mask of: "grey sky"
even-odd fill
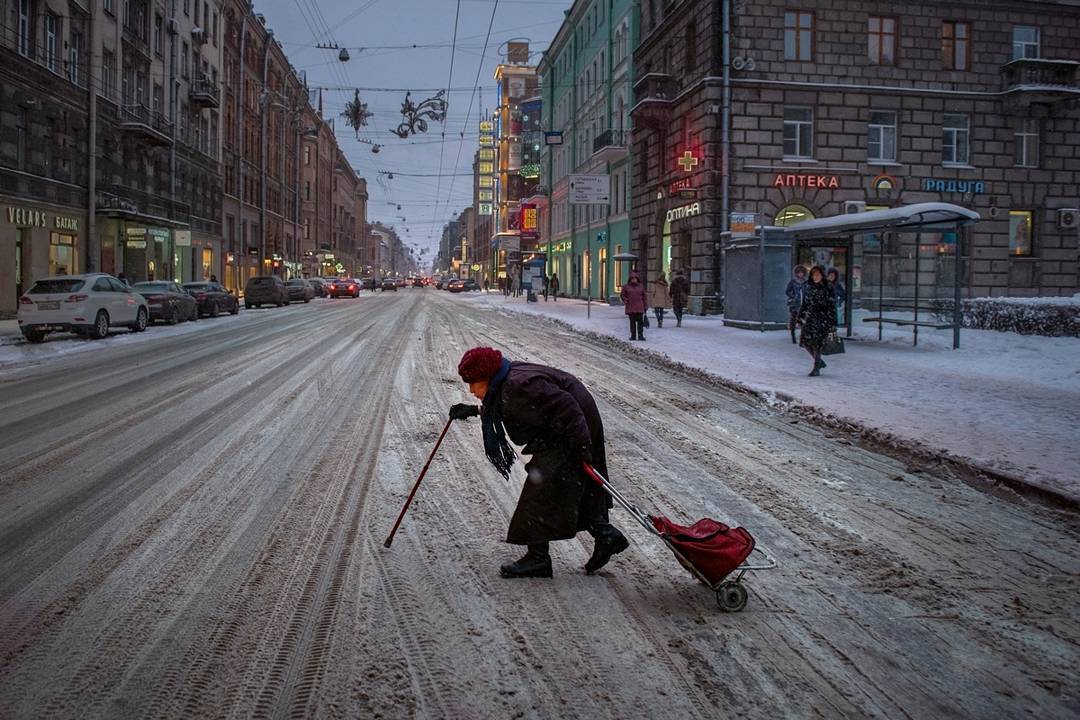
[[[360,88],[362,99],[375,114],[361,137],[383,145],[378,154],[372,154],[370,145],[360,143],[339,115],[354,91],[323,90],[324,116],[334,120],[339,143],[355,169],[369,181],[369,219],[394,224],[405,241],[428,249],[427,260],[431,258],[444,222],[471,202],[471,160],[476,148],[477,123],[482,111],[491,112],[495,96],[493,76],[504,42],[513,38],[528,38],[534,51],[544,50],[557,30],[572,0],[497,0],[465,0],[460,1],[456,51],[450,52],[458,0],[255,0],[255,12],[264,15],[297,71],[306,71],[309,87]],[[432,95],[431,88],[445,88],[451,82],[449,115],[445,128],[432,125],[427,133],[403,141],[388,131],[398,125],[404,92],[380,92],[363,88],[415,88],[412,98],[416,103]],[[337,52],[317,49],[314,44],[330,42],[348,48],[351,58],[346,64],[338,61]],[[475,83],[493,8],[496,12],[487,51]],[[403,173],[438,175],[442,150],[442,177],[409,177]],[[378,181],[379,170],[396,173],[393,180]],[[400,49],[377,46],[441,45]],[[450,82],[450,63],[453,54],[453,78]],[[473,95],[474,82],[481,90]],[[464,127],[471,100],[472,110]]]

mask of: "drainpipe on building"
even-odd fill
[[[88,186],[86,241],[86,260],[85,267],[87,272],[94,272],[100,269],[101,248],[96,229],[96,194],[97,150],[96,146],[97,126],[97,109],[95,77],[96,68],[101,67],[100,59],[96,56],[96,38],[97,2],[90,2],[90,19],[89,42],[91,62],[87,74],[89,96],[88,101]]]
[[[721,131],[722,154],[721,163],[721,232],[726,232],[729,227],[730,203],[730,135],[731,113],[731,91],[730,10],[731,0],[722,0],[722,98]],[[717,296],[723,296],[722,269],[718,268],[715,258],[719,256],[720,248],[714,246],[714,291]],[[718,236],[715,242],[718,246],[721,242]],[[717,270],[722,270],[717,278]]]
[[[176,0],[172,0],[169,11],[170,17],[169,23],[170,41],[170,64],[169,73],[171,126],[170,131],[172,141],[170,145],[170,187],[169,191],[171,219],[175,221],[176,209],[176,151],[178,116],[178,94],[179,82],[176,76],[177,48],[177,37]],[[173,275],[174,230],[169,233],[169,241],[167,245],[165,266],[169,269],[162,276],[170,279]]]
[[[267,118],[267,113],[269,101],[267,84],[268,66],[270,48],[273,41],[273,31],[267,28],[265,38],[262,77],[262,89],[260,95],[260,104],[262,108],[260,115],[260,204],[259,208],[260,226],[259,231],[260,235],[259,242],[260,251],[259,260],[259,274],[263,273],[266,263],[266,204]]]
[[[240,32],[239,73],[236,94],[237,115],[235,140],[238,146],[234,161],[234,181],[236,185],[236,195],[238,199],[236,224],[233,228],[234,233],[231,243],[234,253],[237,293],[242,293],[244,288],[242,267],[246,264],[247,252],[246,238],[243,230],[246,226],[244,219],[244,204],[243,159],[245,147],[243,124],[245,100],[244,83],[246,71],[245,54],[247,21],[253,10],[252,3],[247,3],[247,13],[240,18]],[[241,232],[241,243],[237,251],[235,232]]]

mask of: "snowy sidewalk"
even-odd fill
[[[783,332],[759,332],[725,327],[719,316],[685,316],[683,328],[677,328],[669,310],[663,329],[657,328],[654,316],[643,343],[632,343],[635,349],[652,351],[746,387],[777,403],[796,402],[827,414],[925,446],[1044,489],[1080,501],[1080,339],[1027,336],[989,331],[962,330],[960,350],[951,350],[951,331],[920,331],[918,347],[911,347],[911,331],[886,328],[883,342],[877,342],[877,324],[856,322],[855,335],[844,355],[830,357],[821,377],[809,379],[810,357]],[[552,317],[580,329],[626,341],[630,332],[622,308],[592,302],[591,318],[586,317],[586,302],[565,299],[527,304],[524,298],[507,298],[499,294],[471,294],[460,298],[492,309]]]

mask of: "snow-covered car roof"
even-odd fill
[[[981,218],[977,212],[949,203],[927,202],[871,211],[834,216],[804,221],[785,228],[785,234],[796,238],[810,236],[860,234],[887,230],[915,232],[920,231],[929,232],[951,230],[978,222]]]

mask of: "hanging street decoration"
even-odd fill
[[[359,133],[361,128],[366,126],[369,118],[373,116],[372,112],[368,111],[368,104],[360,101],[359,90],[354,90],[354,99],[348,102],[342,115],[346,120],[348,125],[354,129],[357,139],[359,139]]]
[[[447,109],[447,102],[443,97],[446,91],[440,90],[436,95],[421,102],[417,105],[410,100],[411,92],[407,92],[401,111],[403,121],[397,128],[390,131],[404,139],[411,135],[426,132],[428,128],[428,119],[432,122],[441,122],[445,120]]]

